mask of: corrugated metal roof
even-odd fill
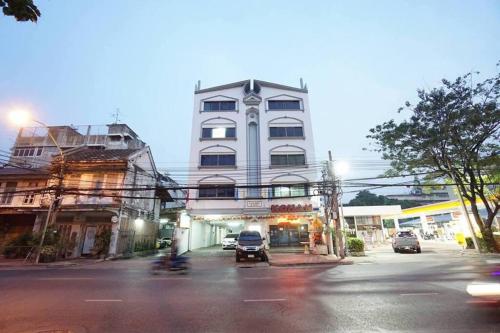
[[[33,176],[33,175],[37,176],[39,175],[43,177],[44,176],[48,176],[49,174],[48,170],[46,169],[34,168],[27,168],[7,167],[2,167],[4,168],[0,168],[0,176],[22,176],[26,175]]]
[[[65,156],[65,161],[69,162],[92,161],[126,161],[133,154],[139,151],[139,149],[82,149],[73,152]]]

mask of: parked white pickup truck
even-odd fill
[[[411,231],[400,231],[395,234],[392,243],[393,250],[397,253],[406,250],[412,250],[418,252],[416,253],[421,253],[421,249],[420,244],[416,235]]]

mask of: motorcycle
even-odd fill
[[[189,261],[189,257],[181,256],[177,256],[174,260],[170,259],[170,256],[162,255],[157,257],[152,261],[151,270],[151,274],[157,274],[161,271],[176,271],[186,273],[190,270],[191,266]]]
[[[431,240],[435,239],[435,236],[433,234],[427,233],[425,235],[424,233],[423,239],[426,240]]]

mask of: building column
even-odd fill
[[[112,218],[112,222],[113,222],[112,226],[110,243],[109,248],[108,255],[111,256],[116,256],[117,254],[118,241],[122,216],[122,210],[121,208],[117,216]]]
[[[424,233],[428,232],[429,230],[428,224],[427,222],[427,218],[426,214],[421,214],[420,217],[421,227]]]
[[[36,215],[33,228],[32,230],[35,234],[36,233],[40,232],[46,219],[46,214],[42,213]]]

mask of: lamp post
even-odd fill
[[[13,110],[8,115],[9,121],[13,124],[19,127],[22,127],[31,122],[37,123],[47,129],[47,132],[49,137],[59,151],[60,159],[60,167],[58,171],[58,183],[54,197],[50,204],[46,219],[43,228],[36,256],[35,263],[39,263],[41,252],[45,238],[46,232],[51,220],[56,214],[57,208],[60,198],[61,194],[61,190],[63,182],[64,168],[64,155],[63,151],[50,131],[49,126],[42,122],[32,118],[30,113],[24,110]]]

